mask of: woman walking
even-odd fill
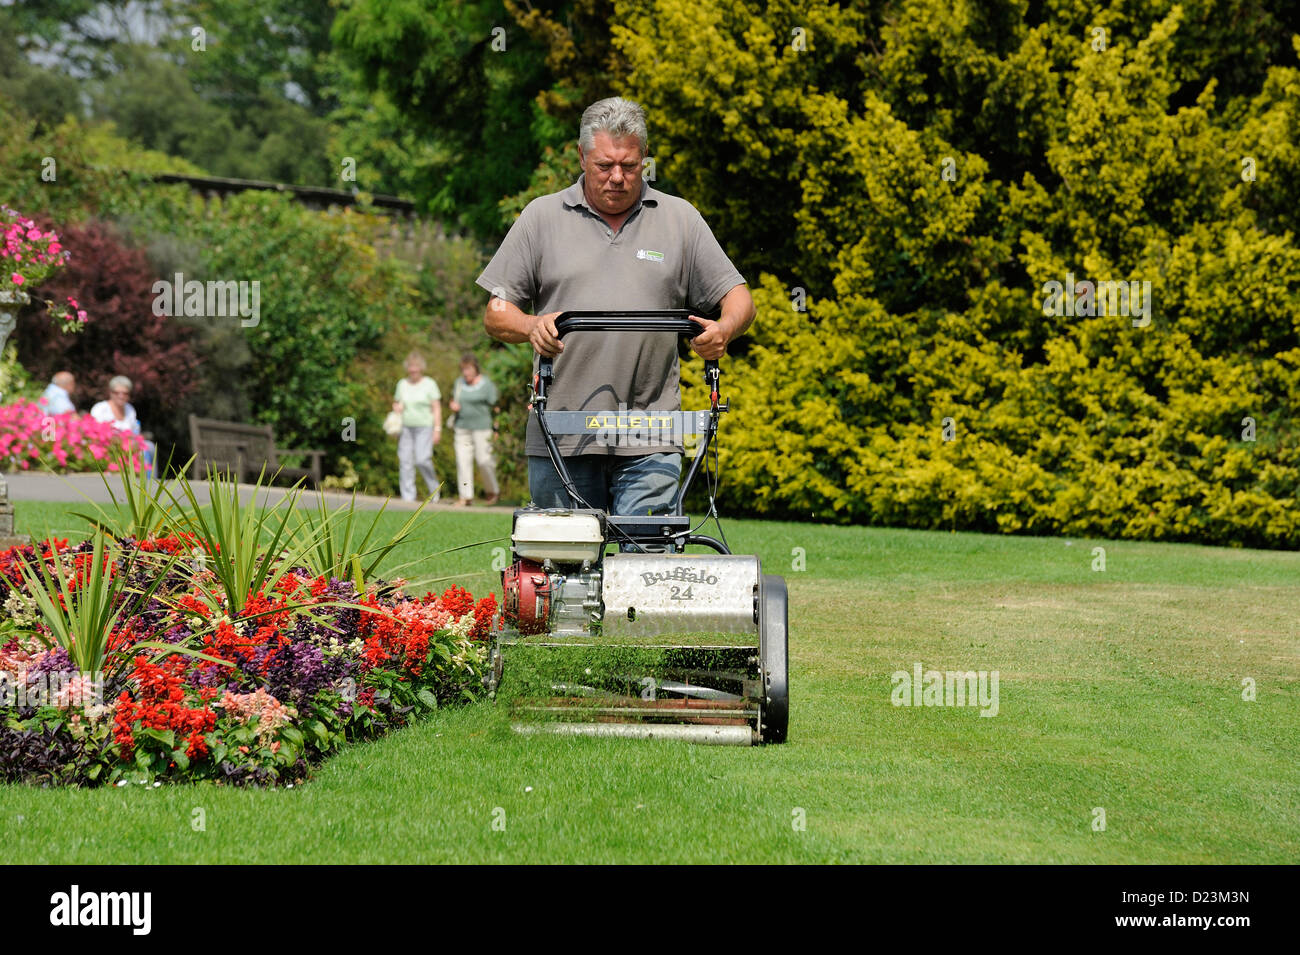
[[[439,499],[438,484],[432,461],[433,447],[440,441],[442,428],[440,392],[435,381],[423,374],[427,364],[419,352],[411,351],[405,362],[406,377],[398,382],[395,390],[393,410],[402,415],[402,428],[398,443],[400,493],[403,500],[416,501],[415,470],[419,470],[428,489],[430,498],[435,502]]]
[[[497,388],[481,371],[476,358],[472,353],[464,353],[460,361],[461,375],[454,384],[452,401],[449,406],[454,414],[455,454],[457,465],[458,499],[455,506],[469,506],[474,496],[473,480],[475,463],[480,467],[487,496],[484,503],[489,506],[498,502],[499,488],[496,478],[492,447],[493,425],[493,408],[498,398]]]

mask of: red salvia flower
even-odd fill
[[[441,608],[452,614],[457,619],[472,611],[474,604],[473,596],[463,588],[453,585],[447,589],[439,600]]]

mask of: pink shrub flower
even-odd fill
[[[64,415],[53,418],[54,428],[47,427],[50,420],[47,410],[38,402],[22,400],[10,405],[0,406],[0,470],[10,466],[24,471],[42,463],[61,471],[86,469],[103,470],[111,448],[122,447],[134,459],[138,459],[145,445],[139,436],[116,429],[109,423],[99,422],[87,415]]]
[[[247,723],[256,720],[258,736],[263,745],[269,742],[280,728],[297,716],[297,711],[291,707],[287,707],[262,687],[250,694],[233,694],[227,691],[220,702],[214,705],[222,708],[231,716],[242,722]]]
[[[33,220],[21,217],[15,210],[7,206],[0,206],[0,228],[3,238],[0,248],[0,255],[12,262],[7,278],[0,270],[0,288],[20,289],[25,286],[27,291],[39,288],[45,280],[67,264],[71,255],[62,245],[56,232],[37,228]],[[68,307],[45,301],[46,309],[50,318],[58,324],[64,333],[73,333],[81,331],[88,318],[75,301],[71,303],[71,314]],[[15,270],[21,265],[22,272]]]

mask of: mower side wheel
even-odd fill
[[[776,575],[763,575],[760,600],[760,661],[765,697],[760,709],[760,740],[765,743],[782,743],[787,739],[789,702],[788,691],[788,599],[786,582],[783,577]]]

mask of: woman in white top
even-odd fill
[[[97,421],[110,424],[117,430],[129,432],[136,435],[141,435],[141,425],[135,410],[129,400],[134,384],[125,376],[114,376],[109,383],[109,398],[94,405],[89,413]],[[142,440],[144,450],[143,473],[146,478],[152,476],[156,447],[152,441]]]
[[[131,380],[124,376],[116,376],[109,381],[109,399],[96,403],[92,408],[90,414],[97,421],[112,424],[115,429],[139,434],[140,424],[135,410],[129,401],[133,386]]]
[[[412,351],[406,360],[405,368],[407,375],[397,383],[392,409],[402,415],[402,428],[398,443],[400,493],[403,500],[412,501],[416,499],[416,469],[422,475],[430,497],[435,503],[439,498],[439,487],[432,460],[434,446],[440,440],[442,427],[441,396],[436,381],[424,375],[425,361],[418,352]]]

